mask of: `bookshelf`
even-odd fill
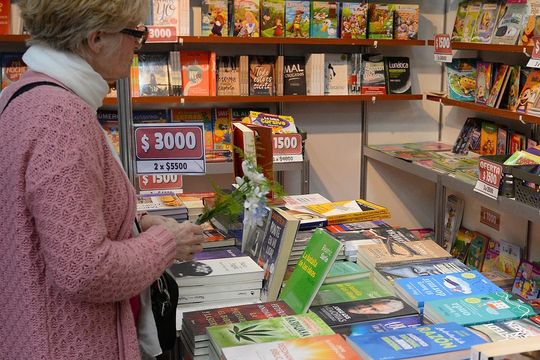
[[[521,53],[530,56],[532,50],[532,46],[514,45],[491,44],[487,44],[466,42],[456,42],[451,42],[452,50],[467,50],[486,51],[502,53]],[[428,40],[427,43],[428,46],[434,46],[434,40]]]

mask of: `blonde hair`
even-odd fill
[[[149,6],[149,0],[19,0],[18,2],[26,30],[30,33],[31,37],[27,42],[29,45],[37,43],[44,44],[56,49],[78,53],[82,52],[87,40],[87,35],[94,31],[117,32],[134,22],[143,22],[146,17]]]

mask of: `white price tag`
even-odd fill
[[[535,59],[531,58],[528,62],[526,66],[532,68],[540,68],[540,59]]]
[[[481,181],[482,180],[478,180],[475,186],[474,191],[475,191],[495,200],[497,200],[498,196],[499,188],[493,186]]]
[[[439,54],[434,54],[434,59],[436,62],[440,62],[451,63],[453,59],[453,55]]]

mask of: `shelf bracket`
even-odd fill
[[[525,47],[524,46],[522,50],[523,54],[524,54],[528,57],[530,58],[531,56],[532,55],[527,52],[527,48]]]
[[[371,100],[374,105],[376,102],[376,96],[372,96]]]
[[[523,119],[523,115],[519,115],[518,119],[522,124],[526,125],[526,123]]]
[[[375,40],[373,44],[374,48],[377,49],[378,45],[378,40]]]
[[[184,41],[183,37],[178,37],[178,44],[181,46],[183,46]]]
[[[180,99],[180,105],[183,106],[185,105],[185,99],[186,98],[182,97]]]

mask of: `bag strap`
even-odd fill
[[[38,86],[43,86],[45,85],[59,87],[64,89],[68,91],[66,88],[56,83],[49,81],[39,81],[37,82],[29,83],[22,86],[14,92],[0,113],[1,115],[14,99],[20,95]]]

